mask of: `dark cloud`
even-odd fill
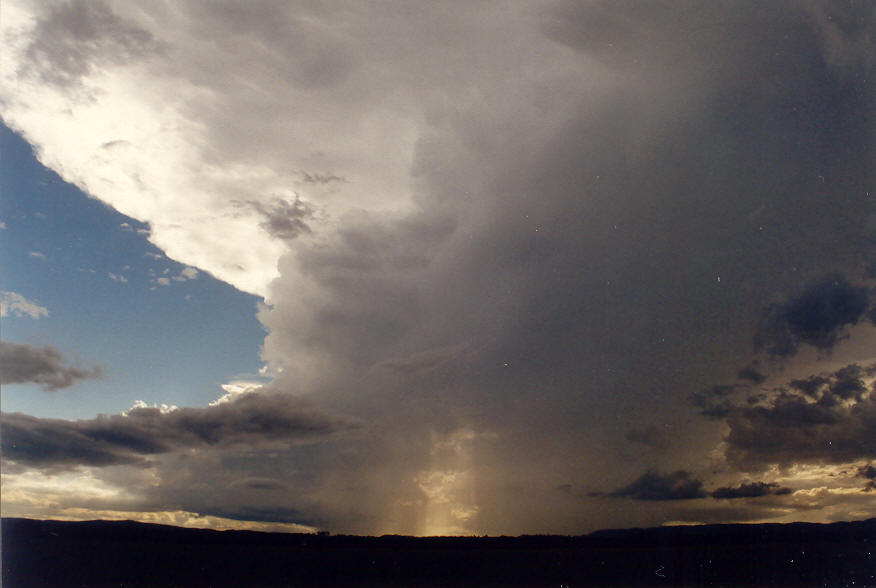
[[[696,392],[690,396],[692,405],[698,409],[701,414],[713,419],[722,419],[728,416],[737,406],[739,392],[747,389],[747,386],[733,385],[715,385],[710,388]]]
[[[643,472],[642,451],[625,464],[593,449],[662,442],[648,432],[649,422],[680,424],[682,391],[706,389],[719,372],[731,378],[751,355],[751,338],[764,306],[809,277],[861,265],[872,202],[865,196],[872,166],[859,161],[871,141],[860,120],[873,121],[863,82],[826,64],[817,32],[805,10],[698,2],[687,12],[663,3],[566,3],[557,21],[544,24],[554,40],[607,64],[619,89],[594,100],[576,84],[593,72],[583,70],[519,96],[477,85],[484,102],[462,101],[437,117],[418,143],[413,166],[415,212],[406,215],[350,214],[316,246],[302,241],[280,263],[281,278],[271,286],[272,305],[260,315],[269,332],[264,355],[287,368],[275,385],[308,388],[322,400],[380,421],[400,441],[362,446],[363,454],[394,457],[382,470],[402,488],[432,459],[431,439],[456,425],[494,432],[504,443],[478,456],[477,487],[484,495],[507,496],[506,488],[530,489],[535,478],[550,486],[584,484],[565,475],[572,468],[583,477],[610,476],[603,487],[616,489]],[[523,493],[491,505],[481,504],[473,525],[502,528],[512,510],[517,521],[565,519]],[[632,496],[692,498],[707,495],[699,480],[652,473],[621,490]],[[719,420],[732,416],[747,387],[740,383],[703,392],[699,408]],[[672,445],[673,464],[694,463],[719,440],[720,429],[711,425]],[[483,350],[466,362],[448,361],[446,350],[469,341]],[[796,335],[811,341],[798,314],[788,313]],[[408,377],[366,379],[375,369]]]
[[[232,510],[227,510],[219,508],[202,509],[197,511],[201,516],[214,516],[241,521],[248,521],[301,524],[307,525],[315,522],[305,514],[295,509],[280,506],[274,507],[245,506]]]
[[[745,366],[738,371],[737,377],[742,380],[746,380],[756,384],[760,384],[766,380],[766,376],[753,366]]]
[[[277,198],[268,205],[257,202],[250,202],[251,206],[267,219],[261,225],[267,232],[276,237],[289,240],[293,239],[303,233],[310,233],[311,229],[304,220],[313,215],[311,207],[297,198],[292,202]]]
[[[292,398],[276,395],[264,395],[249,393],[230,401],[204,408],[183,408],[166,411],[152,407],[135,407],[121,415],[101,415],[94,419],[73,421],[38,418],[18,413],[2,414],[2,446],[4,459],[40,467],[60,467],[80,465],[99,466],[146,463],[143,457],[191,448],[216,447],[240,447],[256,449],[277,443],[281,445],[318,440],[352,427],[351,422],[330,416]]]
[[[53,3],[37,26],[34,39],[27,51],[30,68],[20,73],[27,75],[35,73],[43,82],[65,86],[76,84],[96,68],[122,64],[160,50],[160,46],[150,33],[122,20],[102,1],[73,0],[68,2]]]
[[[845,328],[857,324],[870,306],[868,288],[851,285],[842,275],[832,275],[812,283],[797,295],[768,309],[756,337],[756,348],[764,350],[773,356],[785,357],[796,354],[801,344],[806,344],[823,351],[831,350],[845,335]]]
[[[307,183],[314,184],[328,184],[337,182],[342,183],[349,181],[342,177],[329,172],[323,173],[319,173],[301,172],[302,180]]]
[[[869,463],[868,465],[859,467],[857,472],[857,476],[867,479],[867,481],[863,489],[866,493],[876,489],[876,467]]]
[[[266,491],[284,491],[289,489],[289,485],[280,480],[269,478],[248,477],[243,479],[237,480],[231,483],[231,487],[243,488]]]
[[[34,383],[52,391],[71,386],[78,380],[98,378],[102,376],[102,368],[96,366],[88,368],[67,365],[68,361],[60,352],[51,346],[37,347],[25,344],[3,341],[0,345],[0,374],[3,384]]]
[[[644,474],[639,478],[627,486],[618,489],[610,493],[609,496],[618,497],[628,497],[640,500],[656,501],[675,500],[686,500],[706,497],[707,493],[703,489],[703,482],[691,477],[690,473],[684,470],[679,470],[665,475],[653,470]]]
[[[755,482],[746,482],[734,487],[728,486],[719,488],[711,492],[712,497],[718,499],[732,499],[757,497],[769,495],[786,495],[791,493],[791,489],[786,487],[782,487],[775,483]]]
[[[839,463],[876,458],[876,397],[873,393],[873,384],[865,382],[876,374],[874,367],[852,364],[832,373],[816,375],[806,379],[797,379],[762,396],[755,405],[731,404],[726,411],[726,422],[730,429],[725,440],[727,457],[731,462],[745,466],[769,464],[781,464],[822,462]]]

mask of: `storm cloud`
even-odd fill
[[[870,296],[867,288],[853,286],[842,275],[834,275],[819,280],[809,285],[801,293],[786,301],[772,306],[766,314],[757,336],[756,345],[774,356],[787,356],[795,354],[801,344],[808,344],[822,351],[831,350],[844,335],[845,328],[857,324],[870,306]]]
[[[61,352],[51,346],[37,347],[27,344],[4,341],[0,343],[0,372],[3,384],[35,383],[49,391],[53,391],[74,385],[77,380],[100,378],[104,370],[98,366],[87,368],[74,365],[68,365],[68,361]]]
[[[710,493],[712,497],[718,499],[726,499],[749,498],[771,495],[783,495],[790,494],[792,490],[786,487],[782,487],[775,483],[755,482],[744,482],[735,487],[730,486],[718,488]]]
[[[352,422],[331,416],[290,397],[264,395],[248,393],[226,402],[203,408],[165,408],[137,406],[120,415],[101,415],[93,419],[74,421],[38,418],[19,413],[2,414],[2,445],[4,459],[37,467],[104,466],[126,464],[148,464],[144,457],[194,448],[242,446],[252,450],[318,440],[352,427]]]
[[[92,2],[76,0],[53,5],[40,22],[35,33],[35,38],[27,49],[28,63],[17,72],[23,76],[36,75],[44,82],[64,87],[69,87],[97,68],[125,63],[135,58],[140,58],[159,50],[159,46],[151,34],[122,20],[102,1]]]
[[[682,470],[678,470],[672,473],[662,474],[656,471],[649,471],[628,485],[611,492],[608,496],[619,497],[628,497],[640,500],[658,501],[671,500],[687,500],[706,497],[706,493],[703,489],[703,484],[700,480],[693,478],[689,472]]]
[[[794,379],[749,401],[722,399],[720,415],[714,415],[714,409],[707,407],[704,414],[726,419],[729,430],[725,440],[727,457],[731,462],[745,466],[784,465],[815,462],[844,463],[876,457],[875,433],[876,397],[873,390],[876,366],[851,364],[833,372],[814,375],[804,379]]]
[[[872,458],[872,395],[867,373],[841,375],[806,355],[811,350],[850,364],[873,352],[873,329],[862,320],[871,302],[865,268],[873,257],[873,9],[863,4],[682,1],[517,3],[419,4],[217,7],[181,2],[174,11],[113,3],[117,43],[96,34],[95,52],[122,43],[125,64],[90,52],[62,71],[92,88],[103,125],[56,116],[71,127],[49,124],[29,105],[49,103],[58,111],[92,112],[88,104],[40,85],[9,93],[4,119],[42,149],[42,159],[119,210],[151,225],[151,240],[171,257],[266,299],[257,316],[268,332],[263,349],[271,396],[304,399],[329,414],[352,415],[364,424],[354,441],[295,446],[280,457],[291,473],[280,481],[308,497],[287,507],[337,529],[365,532],[570,532],[588,528],[663,522],[667,505],[708,497],[706,486],[741,497],[766,488],[737,482],[769,465]],[[109,454],[89,460],[142,459],[172,448],[261,444],[275,427],[280,440],[305,435],[298,425],[230,418],[228,428],[214,422],[212,408],[170,414],[109,417],[129,437],[99,437],[97,420],[53,426]],[[215,465],[192,458],[162,482],[196,512],[198,475]],[[614,497],[636,499],[635,509],[606,509],[556,487],[590,488],[594,479]],[[264,462],[223,463],[235,480],[273,478]],[[122,137],[123,168],[88,148]],[[52,22],[71,30],[74,22],[34,8],[37,36]],[[254,512],[233,492],[216,512]],[[173,59],[134,43],[146,29]],[[796,385],[770,388],[794,361]],[[719,482],[701,476],[717,459],[725,470]],[[134,108],[143,129],[113,114]],[[40,57],[23,49],[23,64],[38,68]],[[325,423],[313,438],[336,430]],[[245,484],[234,491],[268,492]],[[39,451],[20,456],[38,464]],[[823,371],[826,382],[806,380]]]

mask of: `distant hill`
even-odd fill
[[[124,521],[67,522],[6,518],[2,519],[2,586],[8,588],[63,587],[139,587],[298,586],[623,586],[876,586],[876,520],[827,524],[714,525],[599,531],[585,536],[457,537],[418,538],[401,536],[373,537],[202,530]]]

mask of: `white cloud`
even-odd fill
[[[108,273],[108,277],[114,281],[117,281],[122,283],[126,283],[128,282],[128,278],[123,275],[119,275],[109,272]]]
[[[168,278],[164,277],[159,277],[154,281],[158,284],[162,286],[169,286],[171,282],[172,281]]]
[[[548,83],[555,72],[580,70],[579,63],[529,25],[527,11],[476,10],[470,24],[459,23],[441,5],[419,5],[416,20],[388,5],[384,11],[344,5],[311,10],[302,6],[262,5],[258,8],[232,4],[224,7],[179,3],[171,11],[159,4],[142,5],[123,1],[84,4],[78,9],[22,0],[4,4],[3,46],[6,60],[0,97],[4,103],[4,120],[37,147],[42,162],[95,197],[151,227],[150,241],[173,259],[208,272],[242,290],[264,295],[286,245],[266,228],[263,210],[276,200],[308,202],[322,213],[308,222],[316,235],[352,209],[406,209],[411,203],[416,144],[431,118],[447,116],[459,101],[488,100],[501,96],[507,60],[514,60],[518,76],[524,69]],[[470,44],[462,60],[445,40],[466,37]],[[493,34],[470,37],[468,29],[490,21]],[[541,56],[533,60],[533,44],[538,45]],[[88,26],[89,18],[104,27]],[[217,36],[231,40],[217,45]]]
[[[0,293],[0,316],[4,317],[9,316],[21,317],[26,316],[36,319],[49,316],[48,309],[31,300],[29,300],[20,294],[10,291]]]
[[[123,416],[129,416],[131,412],[136,409],[146,409],[150,408],[159,410],[160,414],[167,414],[175,411],[179,409],[179,407],[175,405],[170,405],[163,403],[159,405],[155,403],[151,405],[147,404],[145,401],[137,399],[133,404],[129,410],[121,412]]]
[[[172,277],[172,280],[181,282],[183,281],[197,279],[198,275],[198,271],[194,268],[190,267],[185,267],[187,268],[182,269],[178,275]]]
[[[225,394],[208,404],[212,406],[229,402],[242,395],[252,392],[256,392],[264,386],[264,382],[244,380],[233,380],[221,386]]]
[[[46,255],[43,253],[39,251],[30,251],[28,254],[30,257],[42,260],[46,260]]]

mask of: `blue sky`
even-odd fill
[[[6,226],[0,233],[3,292],[15,292],[49,310],[49,317],[4,316],[2,327],[4,340],[40,346],[49,345],[87,366],[100,365],[104,369],[103,378],[79,380],[75,386],[50,392],[34,384],[8,384],[3,386],[3,409],[47,417],[86,418],[99,413],[117,413],[129,408],[136,399],[150,404],[203,405],[222,394],[220,385],[236,378],[256,379],[260,365],[259,352],[265,333],[255,315],[258,297],[241,292],[201,271],[195,279],[173,280],[186,267],[167,258],[138,230],[149,230],[147,225],[125,216],[60,179],[57,174],[38,163],[29,145],[4,125],[0,129],[0,183],[2,190],[0,217]],[[169,278],[169,286],[157,284],[158,277]],[[123,277],[127,282],[111,279],[110,274]]]

